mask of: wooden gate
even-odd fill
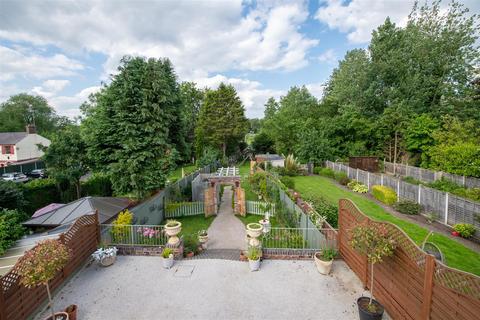
[[[339,231],[338,235],[340,252],[347,264],[359,277],[367,289],[370,282],[369,265],[365,256],[358,254],[350,245],[351,229],[358,225],[380,225],[388,230],[396,242],[397,247],[392,257],[388,257],[381,263],[375,265],[373,294],[378,301],[382,303],[393,319],[442,319],[470,320],[477,319],[480,312],[480,277],[448,267],[437,261],[432,255],[428,255],[417,246],[403,231],[393,224],[376,222],[364,215],[350,200],[342,199],[339,202]]]

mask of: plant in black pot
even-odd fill
[[[395,242],[389,233],[388,229],[382,225],[363,225],[355,227],[352,231],[350,245],[360,253],[366,255],[371,270],[370,279],[370,297],[360,297],[357,301],[360,318],[362,320],[373,320],[382,319],[384,311],[384,307],[377,301],[373,297],[374,264],[382,262],[384,258],[392,255],[395,249]]]

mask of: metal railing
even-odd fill
[[[143,246],[158,246],[163,245],[168,241],[168,237],[165,233],[163,225],[122,225],[100,224],[101,243],[105,245]]]
[[[333,248],[337,249],[337,231],[332,229],[302,228],[271,228],[269,232],[264,233],[261,237],[262,247],[267,253],[274,254],[289,254],[312,255],[317,251],[327,248]]]

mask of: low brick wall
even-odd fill
[[[161,256],[164,246],[117,246],[118,252],[117,254],[122,255],[145,256]],[[174,258],[179,259],[183,258],[183,243],[177,247],[171,249],[174,249]]]

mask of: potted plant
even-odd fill
[[[248,251],[247,252],[247,256],[249,263],[250,270],[253,272],[254,271],[258,271],[260,267],[260,260],[261,252],[259,248],[257,247],[249,247]]]
[[[65,309],[65,311],[68,315],[68,319],[71,320],[76,320],[77,318],[77,312],[78,306],[74,304],[70,305]]]
[[[35,287],[41,285],[45,285],[47,292],[49,303],[48,303],[51,314],[47,319],[52,320],[68,320],[68,314],[64,312],[54,312],[53,302],[50,290],[49,282],[54,279],[57,273],[63,269],[69,260],[70,256],[70,250],[58,240],[49,239],[40,242],[31,250],[27,251],[21,260],[22,266],[19,271],[21,277],[20,282],[23,285],[29,288]]]
[[[198,233],[198,241],[199,241],[201,245],[206,245],[206,244],[208,240],[208,234],[207,230],[200,230]]]
[[[360,318],[362,320],[369,320],[382,319],[384,311],[384,307],[377,301],[373,297],[374,264],[382,262],[384,257],[387,257],[392,255],[395,249],[395,242],[389,234],[385,226],[357,226],[352,231],[350,245],[360,253],[365,254],[370,265],[371,271],[370,278],[371,282],[370,287],[370,297],[360,297],[357,301]]]
[[[266,234],[266,233],[270,232],[271,228],[271,224],[269,220],[270,219],[265,218],[261,220],[260,219],[259,223],[263,228],[262,232]]]
[[[321,252],[316,252],[314,256],[314,259],[318,272],[322,274],[327,275],[330,273],[334,259],[337,254],[337,251],[333,248],[325,247],[325,248],[320,251]]]
[[[249,242],[250,246],[254,247],[258,247],[260,245],[260,241],[257,238],[261,235],[263,230],[263,226],[261,224],[257,223],[251,223],[247,224],[246,229],[247,236],[251,237],[250,238]]]
[[[169,237],[168,244],[174,245],[178,244],[179,240],[178,236],[177,235],[181,232],[181,228],[182,224],[178,221],[174,220],[168,220],[165,226],[165,231],[166,233]]]
[[[98,262],[101,266],[106,267],[113,265],[116,260],[117,253],[118,249],[116,247],[104,248],[101,247],[95,251],[92,255],[93,259]]]
[[[164,268],[169,269],[173,266],[174,261],[173,250],[170,248],[164,248],[161,255]]]

